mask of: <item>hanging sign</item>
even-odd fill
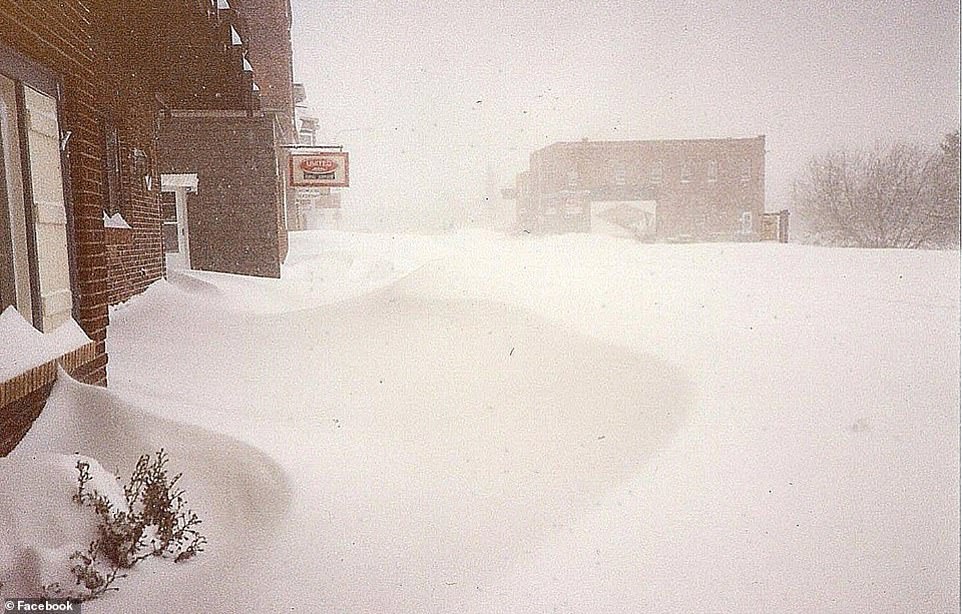
[[[335,152],[311,153],[291,152],[290,157],[290,185],[296,187],[349,187],[349,164],[347,152]]]

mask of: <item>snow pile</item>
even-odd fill
[[[203,521],[201,532],[208,537],[210,550],[182,565],[148,559],[133,570],[129,578],[118,581],[119,593],[110,593],[85,606],[85,611],[131,611],[131,603],[150,610],[138,600],[151,592],[144,587],[154,586],[162,592],[186,578],[217,577],[244,564],[243,557],[258,552],[283,523],[291,501],[286,478],[268,458],[254,448],[227,437],[195,427],[153,416],[108,390],[77,383],[61,370],[47,405],[24,440],[0,464],[0,575],[6,595],[37,595],[41,586],[57,580],[65,587],[74,586],[67,559],[75,550],[85,551],[95,535],[97,516],[91,509],[78,506],[71,498],[77,491],[77,460],[89,461],[93,480],[89,486],[123,507],[123,493],[115,475],[128,479],[139,457],[163,448],[169,453],[171,474],[184,472],[178,485],[185,490],[188,503]]]
[[[122,216],[119,212],[109,217],[105,211],[104,214],[104,228],[127,229],[131,229],[131,227]]]
[[[272,314],[308,309],[362,296],[404,277],[415,267],[411,263],[392,262],[388,259],[336,251],[313,255],[309,259],[292,253],[282,268],[282,279],[244,277],[222,273],[191,270],[172,270],[168,276],[169,283],[196,297],[202,295],[206,298],[219,297],[218,304],[228,310]]]
[[[42,333],[35,328],[12,306],[8,306],[0,315],[0,338],[4,342],[0,346],[0,381],[8,380],[29,370],[60,357],[91,342],[89,338],[78,324],[71,319],[49,333]]]
[[[3,583],[4,595],[24,596],[41,594],[44,587],[56,584],[69,589],[76,585],[70,569],[73,563],[69,557],[76,551],[86,552],[89,544],[97,537],[97,516],[89,509],[73,504],[70,498],[77,493],[78,480],[77,461],[89,462],[91,479],[88,487],[97,490],[116,505],[124,506],[123,490],[113,477],[94,460],[77,455],[59,454],[44,454],[33,457],[19,455],[0,459],[0,579]]]

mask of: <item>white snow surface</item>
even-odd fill
[[[108,228],[131,229],[132,228],[119,212],[109,217],[105,211],[103,215],[104,219],[104,227]]]
[[[41,418],[13,458],[80,453],[116,473],[128,473],[139,453],[167,448],[211,540],[206,552],[187,564],[151,564],[122,582],[120,591],[84,606],[87,612],[267,611],[272,612],[941,612],[959,609],[960,260],[958,252],[832,249],[772,244],[645,245],[601,236],[509,237],[477,232],[437,236],[364,235],[318,231],[291,234],[291,253],[280,281],[186,271],[111,312],[108,391],[61,380]]]
[[[35,328],[12,306],[8,306],[0,315],[0,381],[8,380],[29,370],[60,357],[92,341],[74,320],[70,319],[52,331],[44,333]]]

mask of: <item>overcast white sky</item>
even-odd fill
[[[312,113],[321,119],[321,137],[344,145],[351,155],[351,188],[344,190],[345,217],[368,220],[373,228],[422,223],[433,225],[456,218],[468,200],[480,198],[486,166],[493,165],[506,187],[526,165],[529,152],[558,140],[735,137],[767,135],[768,210],[789,206],[790,184],[810,156],[838,146],[867,146],[900,138],[934,145],[959,123],[960,79],[959,2],[792,2],[775,0],[730,2],[394,2],[386,0],[293,0],[295,78],[305,84]]]

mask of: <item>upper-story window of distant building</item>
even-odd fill
[[[622,186],[627,184],[627,172],[625,162],[618,160],[609,162],[611,179],[614,185]]]
[[[711,183],[717,182],[718,176],[718,165],[717,160],[708,160],[707,169],[706,180]]]
[[[579,180],[579,175],[577,169],[569,169],[567,172],[567,187],[570,189],[577,189]]]
[[[740,182],[745,183],[751,181],[752,175],[752,164],[750,159],[744,159],[741,164],[740,177]]]
[[[693,164],[691,160],[685,160],[682,164],[680,178],[681,183],[689,183],[692,181],[694,173],[693,172]]]
[[[650,171],[650,183],[657,184],[661,183],[663,176],[663,170],[661,162],[656,162],[652,164]]]

